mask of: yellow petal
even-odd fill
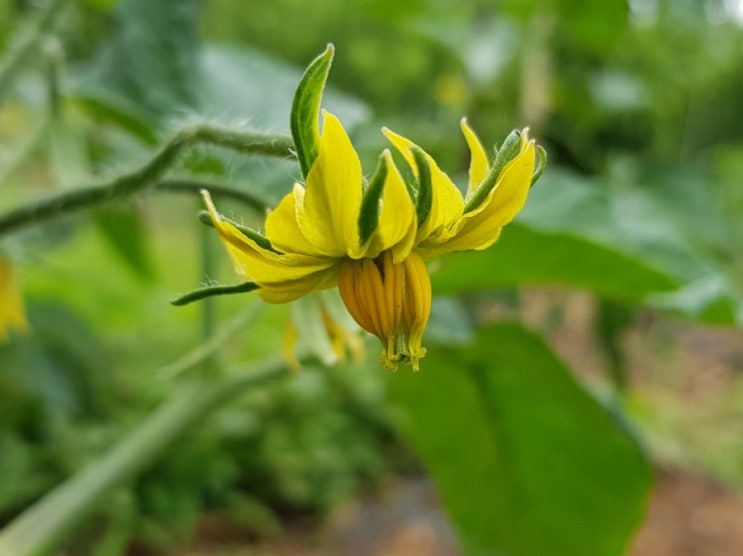
[[[492,197],[484,203],[485,207],[483,211],[489,219],[493,219],[503,226],[511,222],[518,212],[523,208],[531,186],[531,179],[536,165],[536,151],[534,141],[528,139],[525,131],[522,136],[520,153],[510,162],[504,168],[494,188]]]
[[[356,259],[364,257],[375,258],[383,251],[392,250],[394,262],[398,263],[405,259],[411,252],[416,238],[416,215],[415,208],[406,187],[403,179],[393,161],[389,151],[385,150],[383,155],[387,170],[381,201],[381,210],[378,226],[369,239],[352,257]]]
[[[438,166],[433,158],[427,153],[422,150],[430,168],[432,183],[432,204],[428,217],[418,229],[416,243],[424,241],[430,237],[436,241],[443,241],[451,236],[450,227],[457,222],[463,213],[464,202],[460,191],[447,175]],[[411,167],[414,174],[418,177],[418,170],[410,149],[417,146],[413,142],[404,137],[397,134],[386,128],[383,128],[383,133],[402,155]]]
[[[21,292],[16,282],[12,268],[9,262],[0,255],[0,341],[7,339],[11,330],[22,331],[28,329],[28,324],[26,320]]]
[[[258,295],[268,302],[281,303],[294,300],[315,289],[328,287],[334,283],[337,263],[334,259],[294,253],[280,254],[261,247],[232,224],[221,219],[208,194],[204,190],[203,195],[212,221],[231,258],[235,272],[244,280],[253,281],[262,288],[257,291]]]
[[[274,248],[284,253],[295,253],[316,256],[321,256],[315,247],[303,235],[297,223],[297,198],[301,200],[304,195],[304,188],[299,184],[295,184],[293,191],[286,195],[275,209],[268,214],[265,223],[266,235]]]
[[[296,197],[298,226],[304,236],[315,248],[316,252],[331,257],[342,257],[351,254],[353,250],[358,248],[359,239],[358,226],[358,218],[362,194],[362,172],[359,159],[340,121],[330,113],[323,111],[324,119],[323,130],[319,145],[319,153],[309,173],[303,199]]]
[[[503,227],[495,225],[487,220],[480,220],[468,219],[459,234],[447,242],[442,242],[438,243],[432,242],[423,243],[416,249],[424,259],[430,259],[449,252],[468,250],[481,250],[487,248],[498,240]]]
[[[467,193],[465,199],[469,199],[478,186],[483,182],[489,171],[489,164],[486,152],[477,136],[474,132],[468,125],[464,117],[459,124],[464,135],[470,151],[471,155],[469,170],[469,176]]]
[[[446,242],[428,241],[419,246],[419,250],[427,257],[458,250],[479,250],[487,248],[498,239],[501,228],[510,222],[523,207],[529,191],[535,164],[535,153],[534,142],[529,140],[524,133],[520,153],[506,165],[496,185],[486,198],[480,207],[464,215],[458,224],[456,234]]]

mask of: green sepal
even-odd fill
[[[418,187],[415,199],[417,221],[419,229],[423,225],[431,210],[433,198],[432,175],[428,161],[424,152],[415,145],[410,150],[416,164],[418,172]]]
[[[268,238],[260,233],[245,226],[239,224],[227,218],[220,214],[222,220],[231,224],[243,234],[254,242],[261,248],[281,255],[281,253],[274,248]],[[199,220],[204,224],[214,228],[214,224],[208,211],[203,210],[198,213]]]
[[[516,157],[519,152],[521,143],[521,132],[518,130],[513,130],[508,136],[503,143],[500,149],[496,149],[496,156],[492,166],[489,172],[481,184],[478,186],[473,195],[467,202],[464,209],[465,213],[470,212],[480,206],[497,183],[499,177],[505,166]]]
[[[536,166],[531,179],[530,187],[532,187],[541,176],[546,166],[547,162],[547,154],[545,149],[541,145],[536,145],[536,149],[537,161]]]
[[[330,43],[324,52],[310,63],[302,77],[295,93],[291,109],[290,126],[295,150],[302,174],[306,180],[312,166],[318,155],[318,146],[320,137],[319,128],[319,115],[322,95],[332,62],[334,54],[334,46]]]
[[[388,172],[386,156],[382,154],[374,174],[370,180],[363,194],[358,221],[360,241],[361,246],[365,244],[371,236],[378,225],[379,221],[380,200],[384,190],[384,185]]]
[[[186,305],[198,300],[216,296],[251,292],[259,289],[259,286],[253,282],[248,281],[235,285],[228,286],[222,285],[214,285],[201,288],[188,293],[172,301],[171,304],[175,306],[181,306]]]

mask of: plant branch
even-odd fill
[[[109,181],[98,185],[80,187],[12,210],[0,216],[0,236],[39,222],[51,219],[110,201],[123,198],[152,187],[175,162],[185,149],[199,143],[203,143],[226,147],[244,154],[255,154],[267,156],[285,157],[290,156],[292,147],[291,139],[284,136],[239,131],[210,124],[198,124],[182,128],[145,164],[133,172],[116,177]]]
[[[168,400],[127,436],[101,457],[60,485],[38,501],[0,531],[0,556],[38,556],[48,553],[70,528],[77,524],[106,493],[137,473],[153,461],[167,446],[225,402],[235,397],[247,389],[286,375],[288,371],[283,359],[271,358],[219,378],[212,377],[195,381]]]
[[[239,313],[229,321],[220,327],[208,341],[200,344],[195,348],[180,357],[176,360],[154,371],[153,376],[168,379],[185,372],[195,367],[217,351],[223,344],[239,332],[244,330],[260,313],[265,306],[265,304],[255,299],[245,310]]]
[[[197,180],[182,178],[171,178],[162,180],[154,184],[153,189],[160,191],[194,193],[200,194],[200,190],[207,189],[213,197],[225,197],[234,199],[262,213],[271,206],[269,201],[252,192],[230,186],[222,183],[208,182]]]

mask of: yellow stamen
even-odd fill
[[[349,312],[359,325],[379,338],[384,347],[381,359],[389,369],[395,370],[399,361],[410,362],[414,370],[419,370],[419,361],[427,351],[421,346],[422,338],[430,314],[431,302],[431,289],[429,276],[422,258],[413,252],[402,262],[394,264],[392,251],[385,251],[375,259],[345,260],[340,267],[338,282],[340,294]]]

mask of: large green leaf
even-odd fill
[[[519,223],[512,223],[504,230],[501,238],[495,246],[483,252],[453,254],[444,259],[444,266],[433,275],[433,284],[435,293],[452,293],[468,290],[517,285],[554,283],[589,289],[608,298],[623,301],[638,301],[652,293],[673,290],[677,284],[676,280],[665,273],[650,266],[642,260],[607,246],[595,243],[576,234],[538,231]]]
[[[553,170],[546,174],[532,193],[518,221],[540,232],[562,234],[585,238],[647,266],[657,269],[673,277],[683,286],[671,296],[663,296],[651,302],[656,306],[675,311],[700,321],[719,324],[743,323],[743,302],[734,285],[731,269],[737,247],[731,229],[704,179],[691,170],[660,173],[652,185],[634,185],[578,176],[572,172]]]
[[[195,107],[197,102],[196,90],[200,79],[198,59],[198,29],[202,3],[197,0],[163,0],[155,3],[145,0],[121,0],[113,10],[113,30],[105,44],[82,73],[73,76],[71,87],[74,96],[97,107],[113,108],[110,114],[119,117],[119,122],[129,125],[141,135],[147,136],[147,129],[141,129],[144,124],[156,129],[168,123],[173,117]]]
[[[540,339],[517,325],[503,324],[482,329],[473,345],[466,349],[430,349],[421,373],[399,372],[391,378],[392,393],[404,408],[408,433],[435,480],[451,517],[459,530],[466,553],[477,555],[537,556],[620,556],[642,517],[651,481],[651,468],[637,444],[618,419],[586,393]]]

